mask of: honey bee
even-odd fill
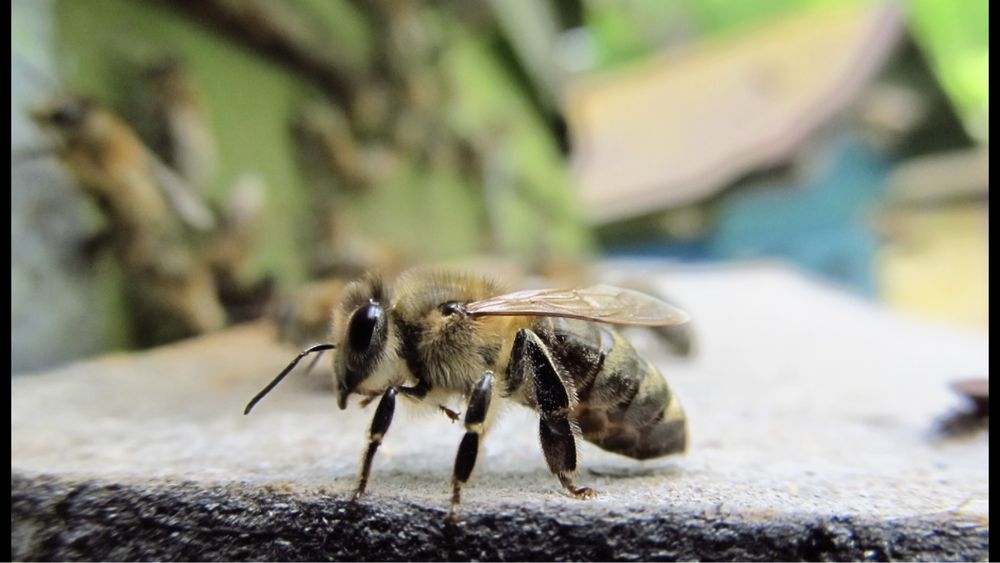
[[[143,344],[157,344],[218,329],[226,323],[225,312],[218,300],[215,283],[207,266],[189,246],[189,232],[206,233],[216,226],[213,213],[185,182],[154,156],[124,120],[95,102],[79,96],[62,95],[32,112],[32,118],[54,143],[51,153],[62,161],[77,180],[82,190],[97,202],[107,219],[108,228],[96,241],[111,247],[129,278],[126,284],[130,300],[136,309],[137,331]]]
[[[136,230],[149,230],[151,225],[161,226],[172,212],[194,230],[204,232],[214,228],[215,220],[210,210],[178,175],[160,161],[141,141],[131,127],[115,114],[89,99],[80,96],[64,95],[31,112],[31,117],[57,144],[53,151],[63,160],[84,189],[101,199],[118,222],[134,225]]]
[[[150,90],[146,111],[150,114],[155,141],[153,146],[171,168],[193,188],[202,192],[215,176],[218,151],[201,94],[191,74],[182,62],[175,57],[167,56],[146,67],[143,73]]]
[[[246,406],[245,415],[307,355],[337,348],[332,367],[339,409],[345,409],[352,394],[362,395],[362,406],[381,396],[373,417],[354,500],[365,492],[374,456],[391,424],[398,396],[435,405],[456,421],[460,415],[441,405],[456,397],[465,400],[464,435],[457,452],[452,481],[452,496],[448,519],[454,521],[463,486],[470,479],[482,439],[492,425],[503,401],[511,401],[538,412],[540,443],[549,468],[574,498],[593,498],[595,490],[575,484],[578,436],[608,451],[641,460],[685,451],[687,442],[686,418],[678,401],[655,366],[641,356],[615,329],[614,325],[669,326],[687,322],[686,312],[640,292],[604,285],[580,289],[545,289],[504,293],[497,284],[483,277],[419,269],[406,272],[391,286],[373,274],[349,285],[333,315],[333,342],[307,348]]]

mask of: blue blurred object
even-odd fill
[[[892,167],[891,160],[875,151],[856,137],[844,134],[830,143],[824,164],[816,173],[799,184],[766,183],[727,192],[715,202],[715,219],[713,229],[704,239],[679,243],[650,241],[628,248],[617,248],[616,254],[665,257],[686,261],[713,261],[754,258],[783,258],[866,295],[876,295],[874,261],[876,257],[877,235],[869,218],[883,194],[885,181]]]

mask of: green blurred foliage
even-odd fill
[[[792,12],[850,3],[863,4],[863,0],[684,0],[673,2],[654,0],[627,0],[616,2],[605,0],[586,1],[586,22],[594,37],[598,67],[611,67],[640,59],[668,46],[702,36],[710,36],[760,24]],[[909,25],[915,39],[931,61],[932,67],[958,113],[962,115],[970,134],[982,140],[988,138],[988,80],[989,12],[987,0],[912,0],[901,5],[907,12]]]
[[[735,2],[723,0],[691,0],[691,10],[702,33],[713,34],[760,23],[779,17],[791,12],[825,6],[858,3],[858,0],[748,0]]]
[[[794,11],[828,5],[841,5],[847,2],[857,3],[861,0],[686,0],[667,2],[656,0],[626,0],[622,1],[588,0],[586,4],[586,24],[594,35],[599,55],[598,66],[608,67],[631,61],[653,53],[666,46],[704,36],[722,33],[759,24]]]
[[[988,140],[989,51],[989,10],[987,0],[913,0],[909,5],[909,20],[914,34],[919,44],[929,56],[934,70],[953,103],[965,122],[968,133],[981,140]]]

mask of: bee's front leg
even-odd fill
[[[360,478],[352,500],[356,502],[362,495],[366,488],[371,468],[372,461],[379,446],[393,419],[395,407],[395,401],[398,391],[397,387],[390,387],[383,393],[372,420],[369,432],[369,443],[363,461]]]
[[[469,400],[465,416],[465,421],[466,432],[460,444],[456,457],[453,475],[453,493],[449,511],[446,520],[453,523],[457,518],[457,511],[461,496],[461,487],[467,482],[476,463],[480,440],[492,397],[493,385],[495,377],[493,371],[486,371],[474,388]]]
[[[356,502],[365,492],[374,456],[391,424],[394,414],[397,394],[401,392],[417,399],[423,398],[428,390],[427,386],[418,384],[414,387],[390,387],[384,391],[373,417],[369,432],[369,444],[364,457],[359,481],[352,500]]]
[[[537,408],[541,417],[539,430],[541,445],[548,465],[560,482],[574,497],[584,499],[596,496],[596,492],[589,487],[578,487],[573,480],[577,466],[576,429],[568,416],[575,398],[561,377],[546,346],[533,331],[522,329],[515,339],[511,362],[515,368],[528,372],[520,374],[522,378],[530,377],[533,381]]]

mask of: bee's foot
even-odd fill
[[[571,472],[564,472],[557,475],[557,476],[564,487],[574,498],[581,499],[590,499],[597,496],[597,492],[593,489],[589,487],[579,487],[574,483]]]
[[[445,524],[449,526],[454,526],[458,525],[460,521],[459,516],[459,512],[454,506],[449,511],[444,520]]]
[[[360,503],[360,501],[364,494],[364,490],[356,490],[351,498],[351,504],[356,505]]]

